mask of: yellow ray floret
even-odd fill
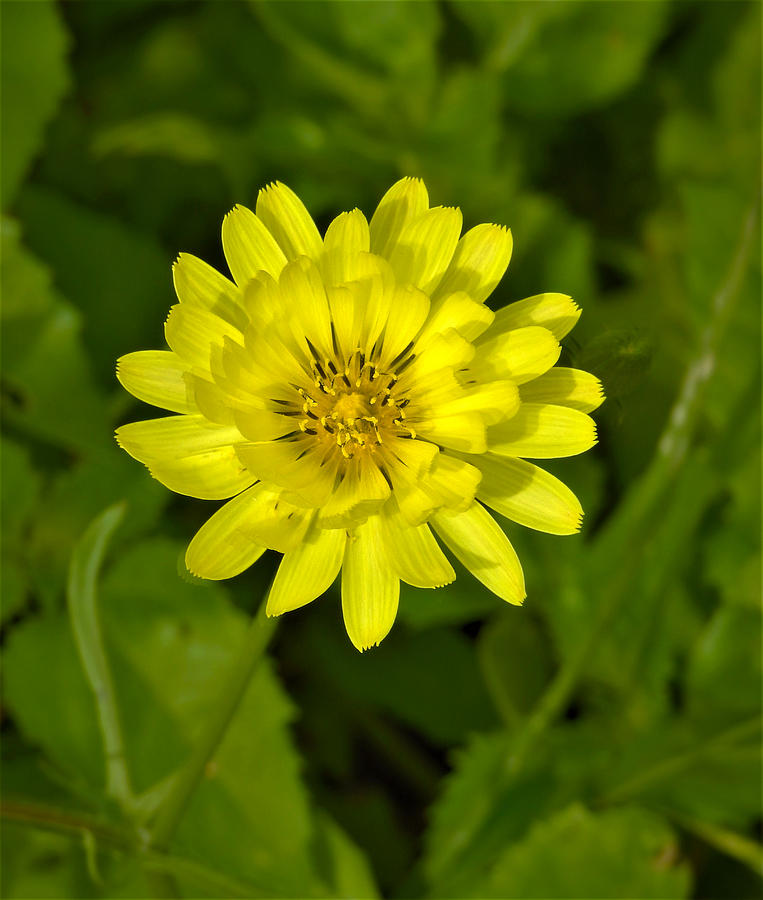
[[[406,177],[388,189],[369,222],[359,209],[339,214],[322,237],[301,199],[282,183],[261,190],[254,212],[238,205],[223,219],[222,244],[232,279],[186,253],[172,267],[177,298],[164,327],[168,350],[130,352],[118,361],[117,377],[130,394],[173,415],[124,425],[116,431],[118,443],[172,491],[203,499],[228,500],[195,535],[185,555],[189,571],[206,579],[226,579],[243,572],[268,549],[284,554],[267,598],[267,614],[276,616],[312,602],[341,577],[342,611],[349,638],[360,651],[380,643],[395,622],[401,580],[420,588],[438,588],[456,579],[443,545],[490,590],[511,604],[522,604],[526,591],[521,565],[511,543],[487,507],[524,526],[554,534],[572,534],[580,529],[583,513],[577,498],[563,482],[528,460],[581,454],[596,443],[595,424],[589,415],[604,399],[600,381],[585,371],[557,366],[562,340],[580,317],[580,308],[565,294],[539,294],[493,312],[483,304],[501,280],[512,256],[512,232],[496,224],[478,225],[463,233],[460,209],[432,206],[422,181]]]

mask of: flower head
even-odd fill
[[[579,370],[556,367],[561,340],[575,324],[581,311],[566,294],[540,294],[493,312],[483,304],[506,270],[513,249],[510,231],[496,225],[480,224],[461,236],[462,218],[459,209],[430,206],[423,182],[406,177],[386,192],[369,224],[359,209],[339,215],[322,237],[297,195],[280,183],[261,190],[254,213],[237,205],[222,222],[222,243],[233,281],[193,256],[181,254],[173,269],[179,303],[172,308],[164,329],[169,350],[132,352],[118,360],[117,378],[135,397],[178,414],[125,425],[116,432],[120,445],[172,491],[203,499],[231,499],[203,525],[187,549],[189,571],[206,579],[227,579],[246,569],[269,548],[284,554],[266,602],[270,616],[296,609],[319,597],[341,572],[342,608],[349,637],[360,651],[379,643],[395,621],[400,581],[430,589],[454,581],[454,571],[433,533],[489,589],[510,603],[521,604],[525,596],[523,572],[511,544],[486,507],[528,527],[560,535],[578,531],[583,512],[573,493],[553,476],[527,460],[583,453],[597,441],[590,412],[604,400],[597,378]]]

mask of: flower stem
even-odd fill
[[[275,620],[266,618],[264,602],[252,620],[236,657],[221,687],[217,703],[213,707],[194,748],[188,760],[178,773],[172,786],[159,806],[147,840],[148,845],[155,850],[163,850],[167,848],[181,820],[190,799],[204,774],[205,768],[217,750],[238,708],[252,677],[263,657],[265,648],[275,628]]]
[[[108,661],[98,608],[97,579],[110,539],[124,517],[126,507],[124,503],[118,503],[108,508],[92,522],[76,546],[72,555],[67,584],[67,600],[72,631],[85,676],[93,695],[104,748],[106,775],[106,793],[128,814],[132,813],[135,800],[131,786],[115,689]]]

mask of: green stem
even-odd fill
[[[662,809],[663,813],[682,828],[694,835],[719,851],[748,867],[760,877],[763,877],[763,847],[758,843],[740,834],[707,822],[684,816],[673,811]]]
[[[435,796],[441,774],[425,753],[418,749],[401,731],[394,727],[381,716],[358,706],[353,712],[354,719],[368,737],[381,751],[386,757],[395,763],[400,773],[419,794],[429,799]]]
[[[106,792],[128,814],[133,810],[134,800],[127,764],[115,690],[108,662],[97,604],[97,578],[110,538],[123,519],[125,512],[125,503],[119,503],[110,507],[95,519],[78,542],[72,555],[68,578],[67,595],[71,626],[86,678],[94,696],[98,720],[104,746],[106,777]]]
[[[758,716],[742,722],[689,750],[662,760],[649,768],[610,790],[597,801],[597,805],[608,805],[621,802],[637,795],[654,784],[664,780],[692,766],[703,759],[721,750],[728,752],[728,745],[756,736],[761,730],[761,718]]]
[[[4,800],[0,812],[0,816],[4,822],[80,839],[84,833],[92,835],[100,851],[139,858],[144,871],[187,880],[204,889],[210,896],[251,898],[276,896],[271,887],[250,882],[243,883],[193,860],[141,848],[132,829],[125,826],[118,826],[87,813],[57,808],[22,800],[11,799]],[[169,896],[176,896],[174,885],[165,884]]]
[[[265,648],[275,628],[275,620],[266,618],[263,605],[251,623],[236,657],[222,685],[217,703],[213,707],[188,761],[178,773],[172,786],[159,806],[154,822],[147,839],[147,844],[157,850],[166,849],[178,827],[190,798],[204,775],[205,769],[217,750],[236,712],[254,673],[263,657]]]
[[[510,778],[522,769],[527,758],[544,732],[551,726],[568,704],[577,683],[609,622],[619,606],[620,598],[630,581],[635,564],[631,563],[622,566],[611,589],[605,593],[604,601],[599,607],[586,637],[578,645],[574,654],[570,656],[552,681],[517,735],[505,764],[505,775]]]

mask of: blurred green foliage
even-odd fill
[[[756,206],[760,191],[760,6],[752,2],[228,2],[6,0],[2,5],[2,366],[3,895],[9,897],[429,897],[757,897],[760,893],[760,244]],[[466,575],[439,592],[404,590],[398,624],[381,647],[360,657],[344,638],[336,593],[286,617],[166,855],[144,848],[107,783],[99,712],[66,611],[65,587],[73,550],[88,561],[85,528],[104,508],[125,499],[127,514],[112,538],[98,592],[99,640],[106,652],[139,822],[149,819],[200,731],[223,673],[274,570],[268,558],[231,583],[200,586],[178,576],[178,559],[210,505],[171,496],[112,443],[113,426],[149,414],[116,387],[112,363],[122,353],[161,345],[161,323],[172,298],[169,263],[183,249],[223,267],[218,228],[224,212],[276,177],[297,190],[322,226],[344,208],[371,209],[388,184],[405,173],[423,176],[436,203],[461,205],[468,224],[495,220],[514,229],[515,260],[491,302],[499,305],[543,290],[571,292],[585,310],[565,356],[602,376],[610,398],[599,414],[601,441],[595,453],[554,466],[580,495],[588,514],[583,535],[560,539],[505,525],[525,565],[529,597],[524,609],[508,609]]]

